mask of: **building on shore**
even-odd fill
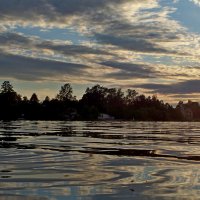
[[[98,117],[98,120],[113,120],[116,119],[112,116],[104,113],[100,113]]]

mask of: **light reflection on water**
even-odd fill
[[[67,199],[71,200],[112,199],[183,199],[188,200],[198,199],[200,194],[200,158],[199,154],[200,134],[200,123],[160,122],[77,122],[51,121],[14,121],[12,122],[0,122],[0,199],[3,200],[50,200]]]

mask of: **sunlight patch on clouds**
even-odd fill
[[[192,2],[199,6],[200,6],[200,0],[189,0]]]

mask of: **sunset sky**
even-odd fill
[[[159,98],[171,103],[190,98],[198,102],[200,98],[200,0],[0,0],[0,81],[9,80],[13,85],[15,90],[21,94],[29,97],[35,91],[41,99],[47,95],[53,98],[64,83],[72,83],[75,95],[80,99],[86,88],[98,83],[107,87],[131,88],[147,95],[157,94]]]

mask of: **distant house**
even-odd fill
[[[65,112],[61,114],[61,118],[67,120],[76,120],[78,118],[78,114],[76,110],[66,110]]]
[[[114,120],[115,118],[114,117],[104,113],[100,113],[98,117],[98,120]]]
[[[24,120],[25,118],[25,114],[22,113],[19,117],[18,120]]]
[[[73,120],[77,119],[78,118],[78,114],[77,111],[74,111],[70,113],[70,119]]]

